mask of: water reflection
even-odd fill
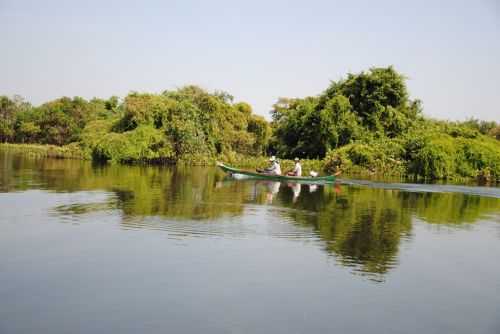
[[[82,216],[104,211],[115,216],[119,212],[122,227],[128,229],[144,228],[162,230],[176,237],[230,236],[235,237],[262,234],[318,242],[325,252],[356,273],[367,274],[373,279],[383,280],[385,273],[398,264],[398,251],[403,241],[412,239],[412,221],[417,218],[433,224],[453,226],[457,229],[488,217],[498,220],[500,209],[500,199],[453,193],[424,193],[346,185],[328,186],[246,180],[234,181],[213,168],[194,167],[95,166],[86,162],[66,160],[32,159],[14,155],[0,154],[0,191],[7,192],[34,189],[42,189],[59,192],[83,192],[101,191],[107,195],[97,198],[87,195],[77,198],[53,208],[52,213],[64,221],[78,220]],[[233,217],[250,219],[251,224],[234,223]],[[259,224],[262,217],[266,219],[267,225]]]
[[[412,213],[410,209],[403,205],[403,199],[400,192],[371,189],[367,191],[365,189],[335,186],[327,186],[292,184],[285,184],[280,186],[280,191],[274,195],[270,189],[278,189],[276,185],[269,189],[269,183],[261,189],[265,196],[255,196],[252,203],[263,204],[269,204],[269,196],[274,196],[275,200],[271,205],[282,208],[289,208],[289,210],[280,210],[280,215],[299,227],[310,227],[322,241],[324,250],[335,257],[342,265],[352,267],[354,272],[370,275],[372,279],[382,280],[385,273],[397,264],[397,255],[399,246],[402,239],[407,239],[411,237],[411,229]],[[256,189],[258,195],[259,182],[250,182]]]

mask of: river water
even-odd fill
[[[408,333],[500,333],[500,189],[433,185],[390,184],[343,180],[338,185],[318,186],[230,179],[214,168],[190,167],[96,166],[86,161],[37,159],[0,151],[0,333]]]

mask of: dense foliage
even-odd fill
[[[17,97],[0,96],[0,141],[11,143],[65,145],[65,150],[58,150],[58,155],[83,156],[103,161],[120,162],[207,163],[218,158],[239,165],[265,163],[265,159],[254,159],[267,154],[273,154],[285,159],[299,158],[318,160],[327,173],[341,168],[347,173],[367,173],[409,175],[436,179],[462,177],[474,177],[483,180],[500,180],[500,124],[472,119],[462,122],[437,121],[423,117],[420,100],[410,100],[404,77],[391,67],[371,69],[331,83],[327,89],[317,96],[301,98],[280,98],[273,107],[270,124],[262,117],[254,115],[249,104],[242,102],[235,103],[232,96],[224,92],[208,92],[196,86],[188,86],[159,94],[131,93],[122,100],[115,97],[107,99],[60,98],[35,107]],[[318,169],[319,163],[309,161],[305,165]]]
[[[495,139],[500,139],[500,126],[495,122],[486,122],[471,119],[465,122],[446,122],[427,119],[422,116],[420,101],[409,99],[404,77],[396,72],[391,66],[387,68],[376,68],[357,74],[349,74],[346,79],[334,82],[319,96],[296,99],[281,98],[274,106],[272,113],[273,136],[271,140],[271,150],[289,158],[295,157],[324,159],[325,169],[331,171],[340,168],[348,172],[367,172],[385,174],[411,175],[436,179],[457,177],[478,177],[485,180],[492,180],[500,178],[500,143]]]
[[[393,68],[389,68],[373,69],[366,73],[361,73],[357,75],[349,74],[347,79],[331,83],[330,87],[318,97],[308,97],[304,99],[280,99],[272,111],[274,132],[274,146],[276,150],[290,157],[294,156],[316,158],[323,158],[329,150],[343,146],[357,140],[388,137],[394,138],[406,131],[420,116],[420,102],[409,100],[404,80]]]
[[[210,157],[228,154],[262,155],[265,151],[270,134],[270,126],[264,118],[253,114],[250,105],[244,102],[234,103],[232,96],[222,92],[209,93],[196,86],[188,86],[177,90],[154,94],[131,93],[120,103],[116,96],[107,100],[95,99],[88,101],[78,97],[72,99],[64,97],[44,104],[38,107],[32,107],[18,98],[12,100],[6,97],[1,97],[0,112],[2,123],[0,138],[3,142],[34,143],[65,145],[77,142],[84,153],[96,160],[108,160],[116,162],[146,161],[173,162],[184,160],[199,162]]]

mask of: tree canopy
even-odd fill
[[[387,68],[374,68],[368,71],[357,74],[349,74],[346,79],[331,83],[327,89],[317,97],[309,97],[301,99],[282,99],[277,102],[272,109],[274,134],[273,143],[276,150],[289,157],[323,158],[330,150],[367,137],[387,137],[392,138],[402,134],[420,115],[420,103],[417,99],[413,101],[409,99],[404,77],[396,72],[391,66]]]
[[[36,143],[60,145],[78,143],[82,149],[95,159],[119,162],[134,161],[154,161],[173,162],[184,159],[204,158],[232,152],[250,155],[261,155],[265,152],[271,132],[269,123],[262,117],[253,114],[251,106],[244,102],[234,103],[231,95],[221,91],[210,93],[196,86],[186,86],[178,89],[155,94],[131,92],[121,102],[116,96],[105,100],[95,98],[89,101],[79,97],[70,98],[64,97],[33,107],[19,98],[11,99],[5,96],[0,97],[0,141],[5,142]]]

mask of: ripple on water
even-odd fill
[[[121,203],[122,214],[121,227],[125,229],[136,230],[150,230],[163,231],[174,237],[190,237],[247,238],[257,236],[265,236],[277,238],[308,240],[314,241],[319,239],[317,232],[310,226],[299,226],[293,223],[293,219],[284,216],[283,212],[301,212],[304,216],[312,213],[288,208],[270,207],[258,205],[246,205],[244,211],[237,214],[228,213],[220,217],[212,219],[203,215],[198,217],[194,214],[189,218],[177,217],[165,217],[161,215],[145,216],[138,214],[131,215],[124,213],[128,208]],[[68,193],[59,198],[59,203],[50,209],[50,215],[57,218],[62,222],[78,224],[88,219],[88,215],[102,213],[116,214],[116,210],[120,207],[118,197],[112,193],[96,192],[79,192],[75,193]],[[227,201],[217,203],[198,203],[199,207],[208,206],[231,207],[235,204]],[[175,211],[175,203],[169,207]]]
[[[115,194],[109,192],[91,191],[79,191],[81,192],[69,193],[58,193],[57,195],[59,203],[51,208],[50,207],[49,214],[50,216],[58,218],[63,222],[77,224],[81,222],[83,218],[89,215],[97,213],[108,212],[108,213],[116,210],[116,198]]]
[[[199,238],[242,238],[265,237],[313,241],[319,240],[318,234],[313,228],[294,225],[292,220],[276,214],[276,210],[265,207],[250,206],[243,216],[233,216],[229,215],[215,219],[200,220],[186,219],[167,219],[161,216],[145,217],[129,217],[122,222],[122,228],[129,230],[140,229],[154,230],[167,232],[170,236],[178,238],[182,237],[186,238],[190,237]]]

